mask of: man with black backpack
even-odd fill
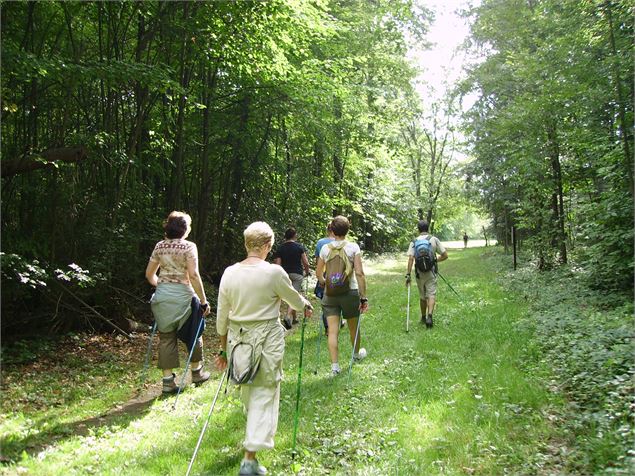
[[[433,324],[433,313],[435,306],[437,263],[446,260],[448,256],[447,252],[441,243],[439,239],[433,236],[428,233],[429,227],[428,222],[422,220],[418,222],[418,230],[420,234],[410,245],[408,251],[408,262],[406,278],[406,286],[410,286],[411,280],[411,271],[414,263],[417,285],[420,296],[421,323],[425,323],[427,328],[432,328]]]

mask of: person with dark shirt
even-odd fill
[[[306,248],[302,244],[297,242],[297,233],[294,228],[290,228],[285,231],[285,242],[280,245],[274,255],[274,263],[282,266],[282,267],[288,275],[294,288],[300,293],[304,276],[309,276],[310,271]],[[297,321],[296,311],[289,307],[286,315],[283,321],[285,328],[290,329]]]

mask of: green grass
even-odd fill
[[[419,324],[416,287],[412,293],[410,332],[405,333],[406,293],[403,280],[406,259],[385,257],[367,265],[371,311],[364,316],[362,325],[363,345],[369,351],[368,359],[354,366],[350,384],[347,372],[330,380],[325,338],[321,340],[321,360],[316,362],[317,318],[306,324],[301,411],[298,439],[299,456],[292,460],[291,453],[300,329],[288,336],[276,448],[258,455],[271,474],[357,474],[361,475],[462,474],[534,474],[540,472],[550,443],[558,438],[558,430],[548,421],[552,406],[562,406],[560,399],[526,371],[529,358],[534,371],[544,366],[531,343],[531,332],[518,323],[527,311],[524,299],[507,293],[497,283],[491,260],[483,255],[483,249],[450,251],[450,260],[441,265],[441,271],[461,296],[460,300],[440,281],[434,330],[427,330]],[[4,470],[5,474],[52,475],[56,474],[153,475],[185,474],[191,456],[217,386],[217,379],[200,388],[187,390],[179,400],[177,411],[171,411],[172,400],[156,400],[146,413],[125,420],[119,425],[100,427],[87,436],[69,436],[39,455],[28,456]],[[241,456],[244,420],[237,391],[230,389],[227,395],[221,394],[196,461],[193,474],[236,475]],[[340,334],[340,363],[348,365],[351,349],[347,334]]]

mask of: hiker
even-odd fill
[[[217,318],[217,330],[220,337],[220,352],[215,358],[217,367],[222,371],[228,366],[227,355],[236,365],[243,361],[250,362],[253,380],[241,385],[241,395],[247,416],[246,435],[243,444],[245,452],[240,468],[239,475],[255,475],[266,474],[266,469],[258,464],[256,451],[273,448],[278,419],[282,363],[285,345],[283,328],[279,321],[280,304],[282,299],[297,311],[304,309],[307,316],[311,315],[311,304],[293,287],[287,273],[279,266],[269,263],[265,260],[274,243],[274,235],[269,225],[263,222],[254,222],[244,230],[244,240],[247,256],[244,260],[227,268],[221,279],[218,295]],[[239,358],[247,348],[250,354],[252,346],[259,354],[246,359]],[[230,378],[234,381],[230,365]]]
[[[316,274],[318,280],[325,290],[322,300],[322,307],[327,317],[328,327],[328,344],[331,361],[331,373],[333,377],[341,372],[338,360],[338,345],[339,323],[341,316],[347,321],[351,342],[354,347],[353,352],[353,360],[360,360],[366,357],[367,353],[365,349],[361,347],[361,334],[356,337],[357,325],[360,314],[368,311],[368,299],[366,293],[366,284],[360,248],[357,244],[346,240],[346,236],[350,227],[349,220],[343,216],[337,216],[332,220],[331,225],[335,240],[325,245],[321,249],[317,265]]]
[[[421,323],[425,323],[427,328],[433,328],[433,313],[435,306],[437,263],[446,260],[448,256],[447,252],[439,240],[428,233],[429,227],[428,222],[422,220],[418,222],[418,230],[420,234],[410,245],[408,251],[408,261],[406,279],[406,285],[410,287],[411,279],[411,269],[416,262],[415,270],[417,285],[420,297]]]
[[[464,248],[467,248],[468,240],[469,238],[466,232],[463,236]]]
[[[302,244],[297,242],[297,233],[295,229],[291,227],[286,230],[284,235],[285,241],[279,246],[274,255],[274,263],[280,265],[287,273],[295,290],[301,293],[302,283],[305,276],[309,276],[310,271],[306,248]],[[286,329],[290,329],[292,325],[298,323],[296,311],[288,307],[283,323]]]
[[[150,257],[145,276],[149,283],[156,288],[151,300],[151,307],[159,334],[159,352],[158,367],[163,371],[162,392],[166,394],[177,393],[179,389],[176,383],[173,369],[179,367],[177,331],[186,326],[190,317],[200,319],[209,314],[210,309],[199,272],[197,247],[194,243],[186,240],[191,230],[191,217],[184,212],[173,211],[168,216],[164,224],[165,239],[157,243]],[[202,337],[198,337],[192,353],[191,372],[192,382],[196,384],[202,383],[210,378],[210,373],[203,370],[203,344]]]
[[[335,240],[330,221],[326,229],[327,233],[326,237],[320,239],[316,244],[315,254],[316,264],[321,250],[324,245],[329,243]],[[316,284],[314,293],[318,299],[322,299],[324,293],[324,289],[318,280]],[[328,335],[328,325],[325,313],[322,310],[322,319],[326,335]]]

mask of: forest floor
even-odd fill
[[[452,251],[449,259],[439,269],[461,297],[454,295],[440,279],[434,329],[428,330],[419,323],[417,289],[412,288],[409,333],[406,329],[405,259],[385,256],[366,264],[369,286],[370,311],[362,319],[362,343],[369,355],[348,373],[351,346],[346,332],[340,333],[340,363],[347,371],[331,379],[325,339],[320,337],[317,315],[306,323],[301,406],[298,435],[298,456],[292,460],[291,450],[301,332],[298,326],[288,333],[276,449],[258,455],[271,474],[409,475],[414,474],[559,474],[561,455],[566,455],[568,442],[557,425],[565,402],[557,388],[547,385],[544,360],[534,353],[530,332],[519,323],[528,310],[524,297],[509,294],[497,281],[503,261],[491,247]],[[3,414],[0,424],[3,464],[0,474],[63,475],[105,474],[158,475],[184,474],[218,385],[218,373],[202,387],[187,387],[172,410],[173,398],[159,398],[159,371],[151,366],[145,387],[139,388],[148,335],[137,335],[133,342],[110,336],[71,336],[42,350],[35,362],[3,365]],[[237,474],[245,422],[237,390],[231,387],[227,394],[221,394],[191,474],[210,475]],[[215,334],[214,325],[209,325],[205,336]]]

